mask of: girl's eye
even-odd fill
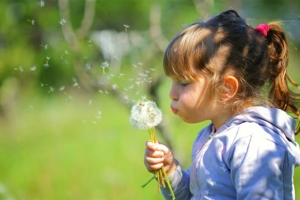
[[[187,81],[180,81],[180,83],[179,81],[180,85],[185,86],[189,84]]]

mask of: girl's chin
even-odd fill
[[[180,118],[185,122],[191,124],[193,124],[201,122],[202,121],[195,121],[195,120],[190,118],[186,118],[182,116],[179,115]]]

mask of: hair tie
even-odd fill
[[[270,29],[268,25],[269,24],[260,24],[254,29],[258,31],[265,37],[267,36],[268,32]]]

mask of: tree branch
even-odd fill
[[[95,13],[95,9],[96,1],[94,0],[86,0],[85,5],[84,16],[82,20],[80,28],[77,30],[77,34],[76,34],[79,39],[84,39],[82,38],[86,37],[90,30],[93,23]]]

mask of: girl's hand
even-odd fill
[[[175,171],[178,164],[169,148],[163,144],[159,143],[152,143],[151,141],[147,141],[146,143],[146,147],[144,157],[144,162],[145,166],[149,172],[153,173],[155,171],[161,169],[164,165],[167,174],[170,175]]]

